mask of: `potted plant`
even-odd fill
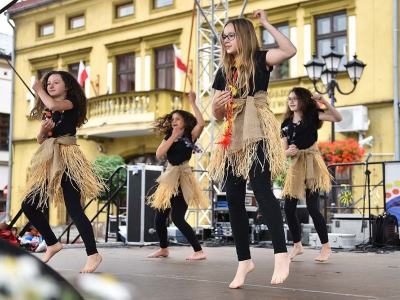
[[[273,192],[276,198],[281,199],[282,192],[285,182],[286,174],[288,173],[281,173],[273,182]]]

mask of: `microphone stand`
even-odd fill
[[[371,172],[368,168],[369,163],[368,162],[372,154],[368,154],[367,158],[365,161],[365,171],[366,179],[365,177],[366,182],[364,186],[364,202],[362,216],[361,232],[363,232],[363,228],[365,212],[365,200],[366,190],[368,194],[368,223],[369,231],[368,246],[372,246],[372,240],[371,221],[371,208],[370,189],[370,176]]]

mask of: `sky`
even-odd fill
[[[0,16],[0,32],[3,33],[7,34],[12,35],[12,29],[10,25],[7,21],[7,19],[3,12]],[[10,0],[0,0],[0,9],[4,7],[12,1]]]

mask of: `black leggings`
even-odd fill
[[[255,161],[252,166],[249,175],[250,182],[255,196],[259,206],[259,211],[262,215],[271,234],[275,254],[287,252],[283,226],[283,221],[279,203],[272,191],[271,184],[271,174],[269,169],[269,165],[266,161],[263,172],[259,162]],[[241,261],[251,259],[249,245],[249,222],[245,204],[246,182],[243,178],[235,177],[230,169],[228,172],[226,180],[226,193],[229,209],[229,214],[232,231],[235,241],[238,260]],[[264,154],[261,144],[259,144],[257,154],[260,161],[264,161]]]
[[[81,236],[86,248],[87,256],[97,253],[97,249],[93,231],[90,221],[84,213],[80,202],[81,196],[80,191],[74,185],[66,174],[64,173],[61,182],[61,186],[63,190],[64,200],[68,214],[72,219],[76,226]],[[59,242],[52,230],[47,219],[43,213],[41,208],[37,207],[39,200],[39,196],[37,196],[32,204],[27,198],[22,204],[22,209],[25,214],[34,227],[40,232],[49,247]]]
[[[319,194],[318,192],[311,193],[311,192],[308,188],[306,191],[306,201],[307,209],[313,221],[314,225],[319,237],[322,244],[328,243],[328,234],[325,220],[318,208]],[[296,212],[297,204],[299,200],[292,198],[285,198],[285,212],[287,221],[294,243],[301,242],[301,230],[299,221]]]
[[[195,252],[203,250],[202,249],[199,242],[196,236],[193,231],[192,227],[186,222],[185,218],[185,214],[187,210],[188,206],[183,196],[180,187],[179,190],[179,194],[176,196],[171,198],[171,208],[167,209],[163,211],[157,210],[156,213],[155,220],[156,232],[158,236],[160,243],[160,248],[168,248],[168,235],[166,221],[169,216],[170,211],[171,213],[172,220],[175,225],[181,232],[186,238],[193,248]]]

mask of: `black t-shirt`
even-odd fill
[[[167,152],[167,159],[170,164],[174,166],[179,165],[186,161],[190,160],[192,153],[192,148],[188,147],[187,147],[186,143],[182,140],[181,140],[174,142]],[[170,136],[166,136],[163,140],[168,140]]]
[[[267,51],[257,51],[254,56],[255,70],[256,74],[255,75],[255,89],[253,89],[253,85],[252,74],[250,77],[250,91],[249,95],[252,96],[259,91],[267,91],[270,77],[270,72],[274,68],[270,67],[268,70],[265,62]],[[226,87],[226,75],[221,67],[217,72],[214,82],[212,87],[216,90],[224,91]],[[238,94],[237,97],[241,97]]]
[[[297,148],[301,150],[306,149],[312,146],[318,139],[318,128],[320,120],[319,119],[319,112],[325,112],[321,109],[314,109],[307,114],[306,114],[300,122],[296,124],[292,122],[292,118],[288,118],[284,120],[281,126],[281,137],[288,137],[288,144],[296,144]]]
[[[74,136],[76,133],[76,129],[78,117],[78,100],[74,97],[68,97],[68,100],[72,102],[73,108],[69,110],[61,111],[51,111],[51,118],[55,124],[55,126],[52,130],[51,137],[57,137],[67,135]],[[43,119],[47,118],[44,114]]]

